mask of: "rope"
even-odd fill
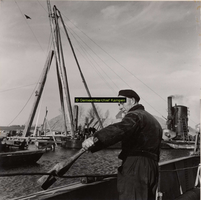
[[[24,19],[24,20],[26,23],[26,24],[29,28],[33,35],[40,47],[43,52],[44,52],[44,51],[39,41],[33,31],[31,27],[27,21],[24,17],[24,14],[20,8],[17,2],[16,1],[16,0],[15,1],[16,5],[18,8],[21,14]]]
[[[159,170],[159,172],[174,172],[186,170],[197,168],[198,168],[199,165],[191,167],[177,169],[171,170]]]
[[[14,90],[26,87],[38,84],[36,83],[32,84],[30,84],[16,87],[15,88],[11,88],[4,90],[0,90],[0,93],[6,92],[12,90]]]
[[[58,176],[57,174],[42,172],[37,173],[33,172],[35,173],[29,172],[31,173],[17,173],[1,174],[0,172],[0,177],[4,177],[17,176],[33,175],[52,175],[62,178],[74,178],[89,177],[101,177],[105,178],[110,177],[117,177],[117,174],[109,174],[105,175],[97,174],[91,174],[81,175],[65,176]]]
[[[31,172],[29,173],[8,173],[10,174],[6,173],[7,174],[0,173],[0,177],[13,176],[24,175],[22,176],[27,175],[52,175],[57,176],[61,178],[71,178],[88,177],[105,177],[103,178],[110,177],[115,177],[118,175],[116,174],[108,174],[104,175],[98,174],[90,174],[82,175],[66,176],[58,176],[56,173],[52,174],[54,173],[40,172]],[[188,170],[198,168],[199,165],[198,165],[191,167],[183,168],[172,170],[159,170],[159,172],[175,172],[184,170]]]
[[[86,36],[97,46],[111,58],[120,66],[128,72],[144,85],[159,97],[166,102],[166,100],[161,96],[157,93],[150,87],[146,84],[140,79],[133,74],[132,72],[127,69],[122,65],[113,57],[100,46],[92,39],[85,33],[78,28],[75,24],[71,22],[72,21],[68,19],[68,17],[66,17],[63,13],[63,16],[67,18],[75,27]],[[119,74],[114,71],[108,64],[104,62],[104,60],[93,51],[85,42],[81,39],[89,48],[108,68],[110,68],[111,71],[118,76],[120,80],[126,84],[126,85],[130,87],[130,85],[124,80],[119,76]],[[143,98],[142,98],[147,104],[161,116],[163,115],[157,110],[147,101]],[[115,85],[116,87],[116,84]]]
[[[16,116],[17,117],[13,117],[15,118],[7,125],[9,126],[13,123],[16,118],[20,115],[26,106],[29,102],[35,91],[37,87],[37,83],[29,98],[26,102],[25,104],[20,111]]]

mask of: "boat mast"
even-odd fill
[[[39,84],[38,88],[35,92],[35,100],[32,108],[31,113],[29,117],[28,122],[26,124],[25,128],[23,132],[23,136],[26,137],[27,137],[32,125],[39,102],[43,91],[47,76],[47,74],[49,70],[54,53],[54,51],[50,51],[44,67],[41,78],[39,82]]]
[[[47,108],[46,106],[46,111],[45,115],[41,129],[41,132],[45,131],[44,130],[45,125],[48,112]]]
[[[64,60],[63,56],[63,52],[61,44],[61,40],[60,36],[58,20],[57,17],[55,9],[53,14],[52,14],[50,2],[51,1],[47,0],[48,12],[49,13],[50,25],[52,33],[54,50],[55,50],[55,58],[57,69],[58,79],[60,91],[61,92],[60,95],[62,110],[64,119],[64,124],[66,133],[67,135],[67,128],[65,114],[65,109],[63,99],[64,101],[63,89],[66,96],[66,100],[68,108],[68,111],[67,116],[70,123],[71,133],[73,137],[74,135],[74,128],[73,119],[72,108],[70,98],[69,88],[68,86],[67,77]],[[62,59],[62,64],[61,62],[60,55]]]
[[[86,90],[89,97],[91,98],[91,95],[89,90],[85,79],[81,69],[77,58],[73,47],[71,41],[67,30],[61,14],[59,10],[55,7],[57,6],[54,6],[57,11],[63,25],[66,35],[70,45],[72,51],[77,65],[81,76],[83,82]],[[103,128],[102,122],[99,116],[96,108],[93,102],[91,102],[93,109],[98,120],[101,128]]]

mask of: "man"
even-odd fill
[[[89,148],[92,153],[107,147],[116,143],[120,141],[122,142],[122,150],[118,158],[122,160],[122,165],[118,168],[117,187],[119,195],[119,200],[154,200],[157,187],[158,179],[158,165],[160,150],[160,145],[162,137],[162,129],[160,125],[156,119],[150,114],[146,111],[142,105],[138,103],[140,99],[139,95],[133,90],[128,89],[119,91],[119,96],[126,97],[126,103],[119,104],[120,110],[124,112],[125,115],[121,122],[116,123],[108,126],[99,131],[97,131],[94,135],[98,140],[95,144],[93,136],[85,140],[82,144],[83,148],[87,149]]]

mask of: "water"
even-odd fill
[[[111,150],[104,150],[97,152],[93,154],[89,152],[82,155],[73,165],[65,175],[71,176],[75,175],[96,174],[112,174],[117,172],[117,168],[121,165],[121,161],[117,158],[120,150]],[[38,184],[37,186],[37,180],[42,176],[34,175],[30,175],[28,176],[20,176],[4,177],[0,177],[0,200],[5,200],[33,193],[42,190]],[[77,150],[61,149],[63,148],[58,147],[55,152],[50,151],[44,154],[36,164],[28,166],[18,167],[12,167],[5,169],[0,169],[0,173],[12,173],[35,172],[46,172],[50,169],[57,163],[64,160],[69,158],[77,152]],[[190,152],[186,150],[162,150],[160,160],[163,161],[184,156],[189,156]],[[78,178],[60,178],[50,187],[55,187],[75,182],[81,180]]]

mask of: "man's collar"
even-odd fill
[[[134,106],[127,112],[133,111],[138,109],[143,110],[144,110],[144,106],[140,104],[138,104]]]

